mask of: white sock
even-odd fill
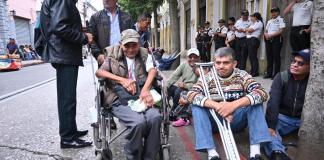
[[[250,145],[250,157],[255,157],[255,155],[259,154],[260,156],[260,144],[252,144],[254,145]]]
[[[216,150],[217,149],[213,148],[211,149],[207,149],[208,155],[208,159],[210,159],[215,156],[219,156],[219,155]]]

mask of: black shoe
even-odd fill
[[[88,130],[83,130],[85,131],[77,131],[77,133],[75,135],[76,138],[79,138],[84,136],[88,134]]]
[[[117,128],[117,126],[113,118],[112,118],[110,122],[110,127],[112,130],[116,130]]]
[[[214,156],[210,159],[208,160],[221,160],[218,156]]]
[[[271,75],[266,75],[263,77],[264,79],[273,78]]]
[[[80,148],[87,147],[92,145],[92,142],[90,142],[77,138],[73,139],[75,140],[67,141],[61,141],[60,146],[62,149],[67,148]]]
[[[270,160],[291,160],[286,154],[281,151],[274,151],[271,153]]]
[[[252,157],[248,160],[262,160],[261,156],[258,154],[256,155],[254,156],[256,157]]]

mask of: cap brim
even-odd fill
[[[127,43],[132,42],[138,43],[139,41],[139,39],[137,38],[129,38],[127,39],[126,39],[121,42],[122,44],[123,45]]]
[[[190,53],[187,55],[189,56],[193,54],[197,56],[201,56],[197,53],[194,52]]]

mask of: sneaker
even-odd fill
[[[291,160],[284,152],[280,151],[276,150],[278,151],[274,151],[271,153],[270,160]]]
[[[258,154],[256,155],[254,156],[256,157],[252,157],[248,160],[262,160],[261,156]]]
[[[190,121],[188,119],[187,121],[182,118],[179,118],[179,119],[171,124],[175,127],[187,126],[190,125]]]

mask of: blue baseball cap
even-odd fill
[[[310,49],[304,49],[302,50],[293,52],[292,55],[297,56],[301,56],[305,61],[309,62],[310,60],[310,53],[311,55]]]

